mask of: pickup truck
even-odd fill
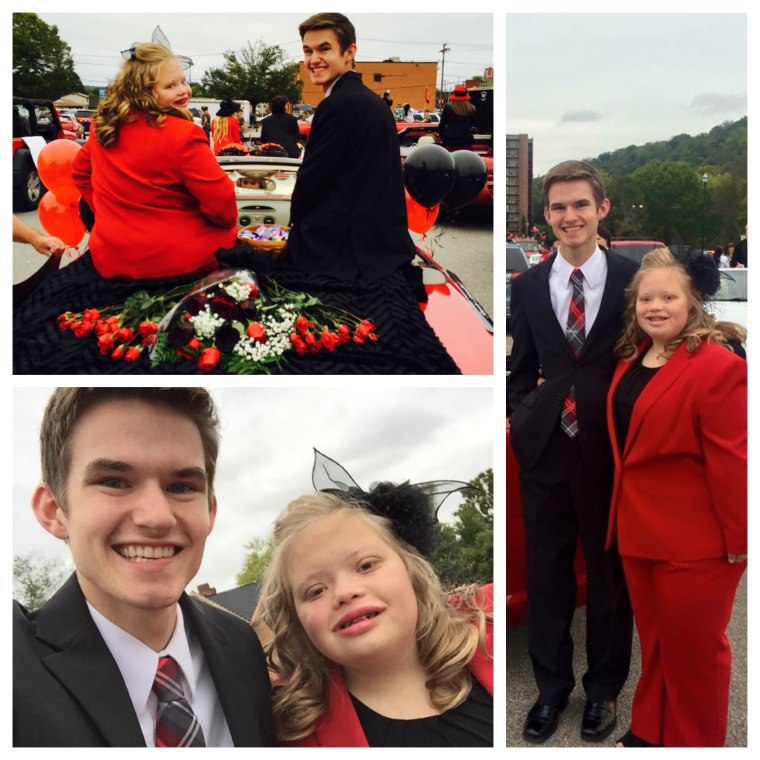
[[[76,139],[75,133],[64,129],[53,101],[13,97],[13,210],[27,211],[36,209],[46,189],[40,179],[30,150],[24,141],[23,137],[42,136],[47,143],[57,139]]]

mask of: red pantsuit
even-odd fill
[[[731,661],[731,652],[725,629],[730,619],[736,588],[747,563],[729,564],[725,558],[692,562],[671,562],[622,557],[641,647],[642,674],[635,692],[631,732],[648,742],[673,747],[702,746],[723,746],[726,734]]]
[[[744,555],[747,550],[747,467],[746,363],[724,346],[708,341],[689,354],[683,342],[643,389],[633,407],[628,434],[623,446],[615,437],[613,394],[632,363],[619,362],[609,391],[607,412],[616,466],[607,546],[616,540],[623,563],[641,647],[642,673],[634,698],[631,731],[646,742],[668,746],[723,746],[726,734],[731,658],[729,643],[725,635],[737,587],[746,563],[729,564],[727,554]],[[640,355],[650,346],[648,341],[639,348]]]

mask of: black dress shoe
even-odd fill
[[[537,701],[530,710],[523,727],[523,738],[527,741],[534,743],[543,743],[554,733],[557,727],[559,715],[565,708],[568,702],[566,702],[561,706],[542,705]]]
[[[602,740],[610,734],[616,725],[616,701],[587,701],[583,713],[581,729],[581,738],[586,741],[592,741],[597,742]]]

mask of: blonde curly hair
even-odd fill
[[[390,521],[369,511],[360,503],[323,492],[305,495],[291,502],[275,523],[273,553],[252,623],[258,628],[265,625],[271,637],[265,646],[269,667],[276,674],[272,708],[276,736],[282,741],[292,741],[309,735],[327,708],[329,689],[335,665],[317,650],[302,627],[296,611],[292,589],[288,586],[287,567],[289,549],[295,537],[305,528],[320,518],[340,512],[358,516],[374,528],[385,542],[400,556],[408,571],[418,605],[417,642],[419,657],[427,675],[427,684],[432,704],[440,710],[451,709],[465,700],[471,688],[471,677],[467,666],[479,647],[485,652],[486,621],[492,619],[475,601],[475,587],[457,590],[455,604],[451,604],[433,568],[414,548],[398,539],[392,529]]]
[[[130,59],[125,60],[119,73],[107,88],[106,95],[94,114],[95,137],[103,147],[110,147],[116,143],[121,125],[135,121],[137,117],[133,112],[137,111],[145,113],[148,125],[159,128],[165,121],[168,114],[192,121],[193,117],[189,110],[171,105],[160,106],[154,89],[159,77],[163,63],[176,58],[166,46],[155,43],[142,43],[135,49]]]
[[[717,321],[713,315],[705,311],[702,299],[696,286],[683,264],[667,248],[656,248],[643,256],[640,268],[635,274],[625,291],[626,307],[623,319],[624,330],[615,348],[616,353],[626,361],[634,361],[638,354],[638,347],[647,336],[638,324],[636,316],[636,303],[641,280],[648,273],[656,269],[670,268],[678,272],[682,279],[689,306],[687,321],[681,333],[666,344],[663,354],[668,359],[682,342],[686,340],[686,350],[692,354],[704,340],[712,340],[730,348],[729,341],[745,342],[748,332],[739,325],[731,322]]]

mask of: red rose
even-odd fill
[[[307,347],[303,340],[302,340],[300,336],[294,333],[290,337],[291,342],[292,342],[297,353],[301,355],[307,353]]]
[[[301,334],[305,333],[308,328],[308,320],[303,316],[299,316],[295,323],[296,328]]]
[[[129,328],[124,327],[119,330],[116,334],[116,341],[124,343],[128,343],[132,340],[134,336],[133,331]]]
[[[81,338],[85,337],[92,331],[94,327],[94,323],[89,321],[82,321],[78,323],[74,329],[74,332],[77,338]]]
[[[151,335],[147,335],[143,338],[142,345],[145,346],[152,346],[156,344],[158,339],[158,336],[154,334],[149,334]]]
[[[317,342],[317,341],[313,333],[309,332],[305,334],[303,339],[308,346],[314,346]]]
[[[133,346],[126,351],[125,357],[125,361],[134,361],[139,357],[141,353],[141,349]]]
[[[119,322],[119,318],[115,316],[112,316],[105,319],[105,322],[112,325],[117,325]]]
[[[210,347],[203,350],[201,353],[197,366],[204,371],[209,371],[218,364],[220,357],[220,351],[214,347]]]
[[[100,352],[104,355],[111,352],[114,347],[114,343],[111,334],[104,334],[99,337],[97,342]]]
[[[201,346],[200,340],[196,338],[192,338],[187,344],[187,348],[188,348],[192,350],[196,350],[200,348]]]
[[[100,319],[100,312],[96,309],[84,309],[84,319],[94,322]]]
[[[257,286],[253,283],[248,283],[249,290],[248,299],[252,300],[258,297],[259,293]]]
[[[111,354],[111,358],[116,359],[121,359],[124,354],[124,350],[122,346],[118,346]]]
[[[246,332],[249,337],[261,343],[266,343],[266,329],[260,322],[253,322],[248,327]]]
[[[150,321],[145,321],[140,324],[139,329],[139,334],[143,337],[155,334],[158,330],[158,324],[154,322]]]

